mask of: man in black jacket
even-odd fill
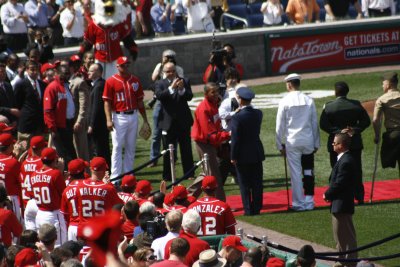
[[[9,121],[6,123],[12,124],[17,118],[20,114],[19,110],[15,107],[16,103],[15,101],[13,89],[10,83],[6,81],[7,76],[6,73],[6,65],[2,63],[0,63],[0,115],[4,116]],[[5,122],[7,121],[2,121]]]
[[[331,203],[330,209],[332,216],[333,235],[337,244],[337,248],[339,252],[355,249],[357,246],[355,226],[354,228],[352,217],[354,213],[355,169],[355,163],[353,157],[349,151],[351,140],[350,136],[344,133],[340,133],[335,135],[332,145],[335,151],[338,155],[338,160],[332,170],[329,180],[330,182],[329,187],[323,195],[324,200]],[[339,258],[357,258],[357,253],[348,254],[339,256]]]
[[[28,140],[28,142],[33,135],[42,135],[44,131],[43,98],[46,85],[42,81],[38,79],[39,75],[39,67],[37,62],[31,61],[26,62],[26,70],[27,76],[21,80],[17,82],[14,88],[15,99],[16,101],[16,106],[20,111],[21,113],[18,124],[18,141]]]
[[[103,72],[103,68],[101,64],[95,63],[89,66],[88,77],[91,81],[92,87],[90,94],[90,101],[91,105],[89,113],[88,129],[89,139],[91,142],[91,148],[93,148],[90,158],[96,156],[105,158],[109,166],[111,166],[110,160],[111,156],[109,144],[109,132],[107,128],[106,119],[104,109],[104,102],[102,98],[103,93],[105,84],[105,81],[102,77]]]
[[[240,111],[231,118],[231,162],[236,166],[237,178],[239,183],[244,210],[244,214],[250,216],[259,214],[262,207],[263,195],[263,168],[262,163],[265,159],[263,145],[260,139],[260,132],[263,114],[260,110],[253,108],[250,104],[255,95],[248,87],[241,87],[236,91],[239,101]]]
[[[346,98],[350,87],[344,82],[340,81],[340,82],[335,83],[335,94],[337,98],[333,101],[326,103],[320,117],[320,125],[321,129],[329,134],[327,146],[330,156],[331,167],[333,168],[337,160],[337,154],[332,147],[332,144],[335,134],[342,132],[346,132],[350,134],[351,138],[351,145],[348,149],[352,155],[356,165],[356,178],[355,176],[356,188],[355,197],[359,203],[364,203],[364,187],[362,181],[362,168],[361,155],[363,146],[361,133],[367,128],[368,128],[371,122],[368,114],[359,101]]]
[[[192,99],[193,95],[189,81],[177,76],[175,65],[169,61],[163,66],[163,71],[166,75],[166,78],[158,81],[155,86],[155,92],[157,99],[161,102],[162,108],[159,118],[158,125],[162,130],[162,139],[164,149],[167,149],[169,144],[174,144],[178,142],[180,149],[182,163],[184,173],[187,173],[193,166],[193,159],[190,135],[190,130],[193,123],[193,119],[187,102]],[[163,165],[163,177],[166,181],[171,179],[170,160],[168,156],[165,155]],[[193,172],[189,175],[193,177]]]

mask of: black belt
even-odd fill
[[[377,8],[379,9],[375,9],[369,8],[368,10],[373,12],[382,13],[382,14],[385,13],[389,13],[391,12],[391,8],[389,7],[390,8],[381,9]]]
[[[117,111],[114,113],[119,114],[130,115],[134,114],[136,110],[132,110],[130,111]]]

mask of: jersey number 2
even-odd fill
[[[198,235],[216,235],[216,218],[212,217],[205,217],[205,221],[204,219],[205,225],[205,233],[202,232],[202,228],[198,231]]]

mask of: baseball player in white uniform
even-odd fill
[[[107,123],[107,127],[111,132],[113,146],[111,160],[111,179],[125,172],[132,170],[134,163],[136,142],[138,127],[138,111],[141,113],[144,123],[148,123],[143,102],[144,93],[140,82],[138,78],[129,72],[129,61],[127,57],[118,57],[117,64],[118,74],[116,74],[106,80],[103,96]],[[122,159],[122,151],[124,147],[124,159]]]
[[[289,93],[280,101],[276,121],[276,147],[282,154],[286,153],[291,178],[292,194],[292,209],[297,211],[306,210],[312,210],[314,207],[314,174],[313,170],[314,166],[314,154],[320,146],[320,137],[315,104],[312,98],[299,91],[301,75],[296,74],[290,74],[285,79],[287,89]]]

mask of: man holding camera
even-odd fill
[[[158,125],[161,129],[164,149],[167,149],[169,144],[179,143],[183,168],[185,174],[191,170],[193,166],[193,159],[190,135],[190,129],[193,123],[193,119],[187,102],[191,100],[193,95],[189,81],[180,77],[176,73],[176,68],[174,64],[169,62],[164,65],[163,70],[167,78],[161,80],[156,83],[155,90],[156,97],[160,101],[163,108],[158,121]],[[163,176],[165,180],[171,180],[170,160],[169,157],[164,157],[164,165]],[[193,172],[189,175],[193,177],[194,173]]]
[[[233,45],[227,43],[222,46],[222,48],[218,48],[219,41],[213,40],[213,47],[214,47],[209,60],[209,64],[206,70],[203,75],[203,82],[205,83],[210,82],[214,82],[220,86],[220,93],[223,98],[225,93],[226,87],[226,82],[224,73],[227,68],[231,67],[237,70],[239,74],[239,82],[243,75],[243,69],[242,65],[234,62],[234,60],[236,57],[235,51]]]

